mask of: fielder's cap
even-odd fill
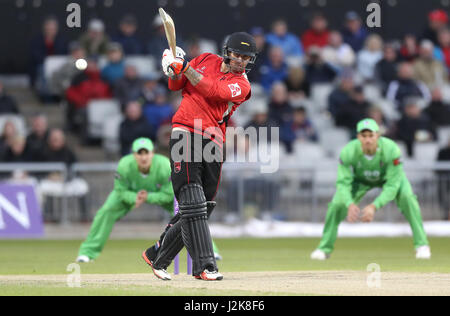
[[[367,118],[365,119],[364,119],[357,124],[357,133],[361,133],[363,131],[368,130],[374,132],[379,132],[379,127],[375,120]]]
[[[139,138],[135,140],[132,145],[132,149],[133,153],[136,153],[143,149],[147,150],[149,152],[153,151],[154,147],[152,142],[150,139],[146,138]]]

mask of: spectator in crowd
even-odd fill
[[[158,79],[159,81],[159,75],[155,74],[151,74],[153,75],[147,75],[143,80],[143,85],[139,95],[139,100],[141,104],[151,104],[155,103],[156,98],[157,90],[161,88],[165,88],[163,86],[159,84]]]
[[[31,120],[31,131],[26,140],[28,146],[32,154],[35,161],[43,161],[44,159],[43,155],[43,150],[46,146],[48,141],[49,132],[48,123],[47,117],[42,113],[38,113],[33,116]]]
[[[14,123],[10,121],[7,121],[4,125],[2,133],[0,137],[0,158],[4,159],[4,157],[9,148],[9,147],[12,142],[12,140],[18,136],[18,132],[16,127]]]
[[[155,140],[155,131],[153,126],[151,126],[143,115],[142,111],[142,107],[140,103],[135,101],[132,101],[127,104],[125,112],[125,117],[124,121],[120,124],[120,133],[121,155],[123,156],[129,154],[131,150],[131,146],[134,140],[141,137],[146,137]]]
[[[31,41],[31,45],[30,50],[31,54],[30,63],[30,80],[31,84],[34,88],[43,90],[44,81],[43,66],[46,57],[56,55],[67,55],[67,45],[66,41],[60,33],[59,30],[59,23],[56,17],[50,16],[44,20],[41,33]]]
[[[438,178],[438,198],[444,220],[450,220],[450,172],[447,170],[441,170],[437,172]],[[450,138],[449,136],[447,146],[441,149],[438,154],[437,161],[440,162],[446,162],[446,163],[450,162]]]
[[[279,82],[274,83],[272,87],[271,94],[271,99],[269,105],[269,117],[276,125],[280,127],[291,118],[292,113],[293,109],[289,102],[288,93],[286,86],[283,82],[277,81]]]
[[[385,94],[387,90],[389,83],[397,79],[397,71],[398,67],[397,52],[394,45],[390,43],[384,45],[383,53],[383,57],[375,66],[375,70],[374,75],[376,81],[382,90],[383,94]]]
[[[11,139],[10,144],[6,152],[4,157],[4,161],[10,163],[15,163],[32,162],[34,159],[32,153],[27,145],[25,138],[21,136],[17,135]]]
[[[337,75],[337,71],[330,65],[324,61],[322,57],[320,48],[313,46],[311,46],[308,51],[305,66],[306,76],[306,80],[307,84],[311,86],[314,84],[327,83],[331,83],[335,79]]]
[[[172,128],[171,124],[163,124],[165,125],[161,125],[157,131],[156,140],[157,138],[157,147],[156,152],[160,154],[167,156],[165,157],[170,157],[170,148],[169,144],[172,132]]]
[[[92,19],[89,23],[87,32],[81,36],[80,41],[81,46],[83,47],[88,57],[98,57],[107,53],[108,46],[109,42],[109,37],[105,32],[105,28],[104,24],[101,20],[97,19]]]
[[[363,25],[360,17],[357,13],[353,11],[348,11],[345,16],[345,24],[343,30],[341,32],[345,43],[349,44],[355,53],[359,52],[363,47],[365,42],[368,35],[367,31]]]
[[[370,105],[368,101],[366,100],[361,86],[356,86],[353,90],[350,95],[350,100],[347,102],[341,104],[337,109],[336,113],[334,117],[336,126],[343,127],[354,133],[354,126],[356,126],[359,121],[363,120],[367,116]],[[356,137],[356,134],[351,135]]]
[[[131,14],[127,14],[120,20],[118,33],[113,37],[113,41],[122,45],[123,51],[125,55],[140,55],[144,53],[143,45],[137,36],[138,22],[135,16]]]
[[[416,98],[408,98],[405,103],[404,114],[402,118],[396,123],[396,139],[403,141],[406,145],[408,154],[411,158],[413,155],[414,142],[424,142],[436,140],[436,132],[430,120],[422,111],[418,105]]]
[[[447,67],[447,69],[450,69],[450,29],[446,28],[443,29],[438,32],[438,39],[441,52],[445,63]]]
[[[391,128],[391,127],[383,112],[380,107],[374,105],[369,108],[367,117],[372,119],[375,120],[379,127],[380,135],[382,135],[388,137],[390,136]]]
[[[66,92],[66,97],[69,104],[67,113],[68,117],[67,117],[70,129],[78,128],[82,131],[86,131],[86,107],[91,100],[112,98],[112,93],[108,84],[101,79],[100,72],[96,61],[92,59],[89,59],[87,69],[75,77],[71,85]]]
[[[391,82],[388,87],[386,94],[386,98],[392,102],[396,103],[399,109],[402,110],[404,101],[409,97],[416,97],[421,98],[428,102],[432,99],[429,91],[426,85],[422,82],[414,80],[414,73],[411,63],[403,62],[398,65],[398,79]]]
[[[154,103],[148,104],[144,104],[143,113],[150,125],[157,131],[162,124],[170,122],[174,112],[172,105],[168,102],[167,98],[167,94],[166,90],[162,87],[158,87],[155,92],[155,99]]]
[[[294,110],[292,119],[284,123],[280,131],[280,139],[285,145],[288,153],[293,153],[293,145],[296,141],[311,142],[318,142],[318,136],[316,131],[312,123],[307,116],[306,109],[303,107],[299,107]]]
[[[186,53],[186,57],[184,57],[188,60],[191,60],[197,57],[202,53],[201,51],[200,42],[198,38],[193,38],[187,42],[187,46],[185,51]]]
[[[110,43],[108,46],[108,50],[107,54],[108,62],[104,68],[102,69],[101,74],[102,79],[106,81],[111,87],[115,86],[116,82],[124,77],[125,69],[125,64],[123,52],[122,47],[119,43]]]
[[[325,16],[321,13],[317,13],[313,15],[310,24],[310,29],[306,30],[301,37],[301,41],[303,45],[303,50],[308,51],[311,46],[314,46],[322,48],[326,46],[329,42],[328,22]]]
[[[450,104],[446,103],[443,101],[441,89],[437,87],[437,88],[432,89],[431,94],[432,99],[430,104],[425,108],[424,112],[431,120],[434,126],[450,126]]]
[[[293,34],[289,32],[287,22],[283,19],[280,18],[275,20],[272,24],[271,33],[267,34],[266,38],[266,42],[271,46],[276,46],[281,47],[283,53],[287,58],[292,57],[303,57],[303,49],[300,40]]]
[[[440,9],[432,10],[428,15],[428,25],[423,34],[421,39],[427,39],[433,42],[434,45],[439,45],[438,36],[439,31],[447,27],[448,21],[448,16],[445,11]]]
[[[251,119],[244,127],[245,129],[252,128],[256,129],[257,135],[257,139],[258,145],[260,140],[260,128],[265,128],[267,132],[267,140],[270,141],[271,139],[271,132],[272,132],[271,128],[277,126],[277,123],[270,118],[269,117],[266,105],[265,104],[261,104],[252,109],[252,115]]]
[[[74,77],[82,71],[76,67],[76,61],[80,59],[85,59],[86,55],[84,50],[81,45],[77,42],[72,42],[69,46],[70,56],[69,60],[58,69],[55,71],[50,79],[50,91],[54,94],[58,96],[62,96],[69,87]]]
[[[253,37],[255,41],[258,54],[258,57],[255,62],[250,72],[248,72],[248,78],[251,83],[260,82],[261,73],[260,69],[264,61],[268,60],[268,53],[269,49],[264,31],[262,27],[253,27],[250,31],[250,33]]]
[[[328,98],[328,110],[333,117],[336,117],[338,110],[346,104],[350,103],[353,92],[355,86],[353,77],[353,73],[350,71],[346,71],[341,73],[339,79],[338,85],[330,94]]]
[[[305,71],[301,65],[291,66],[288,71],[288,75],[284,82],[288,90],[289,99],[292,104],[299,104],[304,101],[304,100],[310,93],[310,87],[306,80],[306,75]]]
[[[163,52],[168,46],[167,39],[165,33],[163,22],[159,14],[155,16],[152,25],[153,33],[151,38],[147,46],[147,52],[151,55],[158,59],[162,56]],[[176,36],[177,46],[184,47],[182,37],[177,32]]]
[[[348,68],[353,66],[355,62],[355,54],[351,46],[343,42],[343,39],[341,33],[337,31],[330,31],[328,45],[323,48],[322,52],[322,56],[323,60],[332,66],[338,71],[340,71],[345,68]]]
[[[7,114],[20,114],[19,108],[18,108],[16,100],[5,92],[3,83],[0,80],[0,115]]]
[[[76,162],[77,158],[73,151],[69,148],[66,142],[66,137],[64,133],[61,129],[52,129],[49,133],[47,146],[44,151],[43,154],[44,161],[49,162],[59,162],[64,163],[69,166]]]
[[[417,42],[417,38],[412,34],[406,34],[404,38],[401,46],[399,52],[399,59],[402,61],[410,62],[414,62],[415,59],[419,57],[419,53],[420,49],[418,44]]]
[[[119,100],[124,108],[125,104],[132,100],[137,100],[140,96],[143,85],[143,80],[140,78],[135,65],[130,64],[126,64],[124,71],[124,77],[118,80],[115,85],[114,90],[114,96]]]
[[[288,67],[286,63],[284,58],[284,54],[282,48],[277,46],[272,46],[269,51],[268,58],[260,68],[260,76],[261,84],[266,92],[269,93],[274,82],[279,81],[285,80],[288,74]]]
[[[448,83],[448,75],[447,68],[439,61],[435,59],[433,54],[434,50],[434,46],[432,42],[428,40],[423,40],[420,46],[420,57],[416,59],[413,65],[414,77],[416,80],[424,82],[428,87],[430,89],[435,86],[440,86],[444,85]]]
[[[357,69],[362,78],[365,82],[369,82],[373,81],[374,77],[375,69],[376,65],[383,57],[383,40],[379,35],[375,34],[370,34],[367,38],[363,49],[358,53],[357,58]]]

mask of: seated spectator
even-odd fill
[[[367,116],[370,105],[368,101],[366,100],[361,86],[356,86],[350,93],[350,100],[339,105],[336,109],[336,113],[334,116],[336,126],[348,128],[353,134],[354,128],[358,122],[362,120]],[[354,133],[353,136],[357,136]]]
[[[401,62],[398,67],[398,79],[393,81],[389,84],[388,89],[386,93],[386,98],[392,102],[396,103],[398,108],[401,110],[404,102],[406,98],[413,97],[421,98],[427,101],[431,99],[430,93],[426,85],[422,82],[414,80],[414,73],[411,64],[405,62]]]
[[[143,111],[144,115],[151,126],[157,131],[161,125],[165,123],[170,123],[174,112],[172,105],[168,102],[167,97],[167,93],[165,89],[160,86],[155,92],[155,101],[150,104],[144,104]]]
[[[4,125],[2,133],[0,136],[0,157],[2,161],[5,157],[6,153],[9,149],[10,145],[15,138],[19,136],[18,133],[17,129],[14,123],[10,121],[7,121]]]
[[[263,64],[260,69],[260,81],[266,93],[270,93],[273,84],[277,81],[281,81],[285,80],[288,74],[288,67],[285,61],[283,51],[281,47],[275,46],[270,48],[267,60]]]
[[[291,118],[292,112],[293,110],[291,104],[289,103],[288,92],[285,84],[281,82],[276,82],[272,87],[271,94],[271,98],[269,104],[269,119],[273,121],[275,125],[280,127]]]
[[[91,100],[112,98],[111,90],[107,83],[102,80],[100,75],[100,71],[95,60],[89,59],[87,69],[75,77],[71,85],[66,92],[66,96],[69,106],[67,113],[68,117],[67,117],[70,129],[81,129],[81,131],[86,130],[85,126],[86,124],[86,107]]]
[[[307,54],[307,57],[305,66],[306,76],[306,81],[308,85],[318,84],[323,83],[331,83],[335,79],[337,74],[336,70],[322,59],[320,49],[317,47],[311,46]]]
[[[50,79],[49,88],[52,93],[58,96],[62,96],[69,87],[71,83],[75,76],[81,72],[76,66],[76,61],[80,59],[85,59],[86,55],[84,50],[78,42],[73,42],[69,45],[70,55],[70,59],[63,65],[55,71]]]
[[[31,122],[31,131],[26,140],[28,146],[33,156],[34,161],[43,161],[44,159],[43,155],[43,150],[46,146],[48,142],[49,130],[47,117],[43,114],[40,113],[33,116]]]
[[[4,89],[3,83],[0,80],[0,115],[7,114],[20,114],[19,109],[15,100],[15,99],[7,94]]]
[[[283,55],[287,57],[303,57],[303,49],[300,40],[293,34],[288,31],[288,27],[287,22],[283,19],[277,19],[272,23],[271,32],[266,35],[266,42],[271,46],[276,46],[280,47],[283,52]]]
[[[405,142],[407,148],[408,156],[413,157],[413,147],[415,142],[424,142],[436,140],[436,132],[431,121],[421,110],[417,103],[417,99],[413,98],[410,98],[405,101],[404,116],[396,123],[396,138],[401,141]]]
[[[159,61],[162,56],[163,52],[168,46],[167,39],[165,33],[163,22],[159,14],[157,14],[154,19],[152,25],[152,30],[153,30],[150,41],[148,42],[147,49],[147,53],[153,56]],[[184,47],[182,37],[177,32],[176,36],[177,46]],[[158,66],[161,67],[160,63],[158,63]]]
[[[438,9],[431,11],[428,15],[428,25],[424,32],[422,36],[422,39],[427,39],[433,42],[434,45],[439,45],[438,38],[438,34],[440,30],[446,28],[447,26],[448,20],[448,16],[446,12],[443,10]]]
[[[331,31],[329,37],[328,45],[322,49],[322,57],[324,61],[334,67],[337,71],[341,71],[344,68],[352,67],[355,62],[355,54],[351,46],[343,42],[342,35],[337,31]]]
[[[143,116],[141,104],[135,101],[132,101],[127,104],[125,112],[125,118],[120,126],[120,133],[121,155],[128,155],[131,151],[131,146],[134,140],[141,137],[145,137],[150,138],[153,140],[155,139],[155,131],[153,127],[148,123],[147,119]]]
[[[257,133],[257,141],[259,145],[260,137],[259,139],[260,135],[259,129],[261,128],[265,128],[267,132],[266,135],[267,135],[267,139],[270,143],[271,139],[271,128],[277,126],[277,123],[270,118],[269,117],[266,106],[262,106],[257,106],[256,108],[252,109],[253,114],[251,120],[246,124],[244,128],[246,129],[248,128],[252,128],[256,129]]]
[[[376,64],[382,59],[383,55],[383,42],[380,36],[376,34],[371,34],[373,35],[368,36],[365,43],[364,48],[358,53],[357,58],[357,70],[360,75],[365,82],[373,81],[374,77],[375,69]]]
[[[343,36],[344,42],[351,46],[351,47],[355,53],[359,52],[363,47],[365,42],[368,35],[367,31],[363,25],[360,17],[357,13],[353,11],[348,11],[345,16],[345,23],[344,28],[341,32],[342,36]]]
[[[264,31],[263,27],[253,27],[250,31],[250,33],[253,37],[255,41],[258,53],[258,57],[255,62],[250,72],[248,72],[248,78],[250,82],[260,82],[261,78],[261,73],[260,69],[265,61],[268,59],[268,53],[269,49]]]
[[[338,85],[330,94],[328,98],[328,110],[334,118],[337,115],[338,109],[347,104],[351,102],[351,97],[354,90],[354,86],[355,86],[354,82],[353,75],[350,71],[346,71],[340,74]]]
[[[156,137],[157,143],[156,152],[160,154],[167,156],[165,157],[170,157],[170,145],[169,145],[171,137],[172,132],[172,128],[171,124],[164,124],[157,130],[157,134]]]
[[[105,67],[101,71],[101,75],[102,79],[106,81],[111,87],[115,86],[116,82],[124,77],[125,70],[125,66],[124,57],[121,45],[117,43],[109,43],[107,54],[108,62]]]
[[[298,66],[291,66],[288,71],[288,75],[284,82],[288,90],[289,95],[289,99],[291,103],[295,103],[297,104],[302,102],[310,93],[310,87],[306,80],[305,71],[300,65]]]
[[[438,196],[439,204],[441,208],[442,212],[442,218],[445,220],[450,220],[450,172],[447,170],[441,170],[437,172],[438,180]],[[446,162],[446,163],[450,162],[450,139],[449,137],[447,146],[439,150],[437,161],[440,162]]]
[[[138,22],[135,16],[131,14],[127,14],[120,20],[118,33],[113,37],[113,41],[122,45],[123,51],[125,55],[139,55],[144,54],[143,46],[140,40],[136,34],[138,27]]]
[[[441,90],[438,88],[434,88],[431,93],[432,98],[430,103],[427,108],[425,108],[424,112],[431,120],[434,126],[450,126],[450,104],[444,103]]]
[[[368,118],[374,119],[377,123],[379,127],[379,130],[381,135],[389,137],[391,132],[391,127],[383,112],[379,107],[375,106],[371,106],[368,111]]]
[[[139,100],[141,104],[152,104],[155,102],[156,98],[157,90],[161,88],[165,88],[158,82],[159,78],[160,80],[159,75],[155,74],[156,75],[149,75],[144,78],[142,88],[139,95]]]
[[[313,15],[310,24],[310,29],[306,30],[301,37],[301,41],[303,45],[303,50],[308,51],[311,46],[314,46],[322,48],[328,44],[329,40],[328,22],[325,16],[321,13],[317,13]]]
[[[65,163],[68,167],[77,161],[76,155],[68,146],[66,142],[66,137],[64,133],[61,129],[52,129],[49,133],[47,145],[43,152],[43,160],[47,162],[58,162]]]
[[[105,28],[104,24],[101,20],[97,19],[92,19],[89,23],[87,32],[81,36],[80,41],[79,39],[81,45],[84,49],[86,53],[89,58],[94,57],[98,57],[107,53],[108,46],[109,42],[109,37],[105,33]]]
[[[45,92],[45,81],[43,71],[43,65],[46,57],[56,55],[67,55],[67,45],[66,41],[60,33],[59,30],[59,23],[56,17],[50,16],[44,20],[41,33],[32,40],[30,50],[31,55],[30,62],[30,82],[33,87],[40,90],[41,92]]]
[[[10,140],[8,149],[6,150],[4,158],[4,162],[13,163],[19,163],[32,162],[34,157],[32,153],[27,145],[25,138],[21,136],[15,136]]]
[[[450,31],[448,28],[444,28],[439,31],[438,36],[439,46],[447,69],[450,69]]]
[[[448,83],[448,72],[446,67],[439,61],[435,59],[433,54],[434,50],[434,46],[432,42],[428,40],[424,40],[421,44],[420,49],[420,56],[415,61],[413,65],[414,77],[416,80],[424,82],[428,87],[430,89],[435,86],[441,86]]]
[[[408,34],[404,37],[402,45],[400,48],[399,53],[399,58],[401,61],[412,62],[419,56],[419,46],[417,42],[417,40],[415,36],[411,34]]]
[[[397,52],[393,44],[387,44],[384,46],[383,53],[383,57],[375,66],[374,76],[376,81],[381,88],[384,95],[386,93],[389,83],[397,79],[397,71],[398,67]]]
[[[123,106],[130,101],[137,100],[140,96],[143,85],[143,80],[140,78],[135,65],[130,64],[126,64],[124,71],[124,77],[118,80],[115,85],[114,90],[114,95],[120,102]]]
[[[293,145],[296,141],[313,142],[318,142],[318,137],[316,131],[311,121],[307,118],[306,109],[303,107],[299,107],[294,110],[292,119],[284,123],[280,131],[280,139],[285,145],[288,153],[293,153]]]

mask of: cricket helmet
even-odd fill
[[[230,53],[232,52],[243,55],[249,56],[251,57],[246,68],[246,72],[250,71],[255,62],[256,58],[258,54],[255,40],[251,35],[245,32],[237,32],[228,36],[225,41],[223,48],[223,56],[225,63],[229,63],[231,59]]]

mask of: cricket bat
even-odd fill
[[[171,17],[165,12],[163,8],[159,8],[159,13],[162,19],[168,43],[174,57],[176,57],[176,41],[175,26],[173,21]]]

